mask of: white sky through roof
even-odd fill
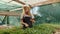
[[[13,4],[22,5],[16,2],[12,1],[12,2],[9,3],[11,4]],[[12,0],[1,0],[3,4],[5,1],[7,3]]]
[[[34,4],[40,2],[47,1],[45,0],[19,0],[27,4]],[[37,14],[37,10],[40,8],[36,7],[34,8],[30,11],[34,11],[34,14]],[[13,5],[14,4],[22,6],[21,5],[21,4],[13,1],[11,2],[9,2],[11,3],[6,5],[8,5],[12,4]],[[1,0],[4,5],[4,2],[8,3],[8,2],[12,0]]]
[[[47,0],[19,0],[26,3],[27,4],[32,4],[45,1]],[[14,4],[16,4],[21,5],[19,3],[15,2],[12,1],[11,3]],[[0,0],[6,2],[8,2],[12,0],[10,0]]]
[[[25,2],[27,4],[34,4],[39,2],[48,1],[46,0],[19,0]]]

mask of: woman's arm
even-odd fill
[[[21,24],[26,25],[24,26],[28,27],[28,24],[24,23],[23,20],[23,13],[21,16]]]
[[[25,24],[23,21],[23,13],[20,18],[21,20],[21,24]]]
[[[32,17],[31,20],[33,24],[35,21],[34,15],[32,13]]]
[[[21,20],[21,24],[25,25],[26,27],[30,26],[22,21],[24,20]]]
[[[34,23],[36,21],[33,19],[31,19],[32,23]]]
[[[22,21],[24,20],[21,20],[21,24],[22,24],[26,25],[27,24]]]

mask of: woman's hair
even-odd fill
[[[28,15],[31,16],[30,10],[30,6],[25,6],[27,5],[23,6],[23,10],[22,15],[26,14],[25,13],[26,8],[28,8],[29,12],[28,10]]]

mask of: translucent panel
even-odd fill
[[[27,4],[35,4],[35,3],[47,1],[48,0],[19,0],[26,3]]]
[[[41,23],[44,22],[42,23],[49,22],[59,22],[60,20],[60,3],[54,3],[56,4],[52,4],[41,6],[40,7],[38,12],[43,16],[38,18],[40,19],[38,19],[37,20],[38,16],[36,16],[37,21],[36,19],[36,21]]]
[[[18,17],[14,16],[10,16],[9,19],[10,25],[20,26],[20,17],[16,16]]]
[[[14,2],[9,3],[2,0],[0,2],[0,10],[10,10],[18,8],[21,8],[21,4],[20,6],[18,3]]]
[[[32,10],[31,10],[33,14],[37,14],[35,16],[36,23],[45,23],[45,22],[57,22],[57,21],[60,21],[60,3],[50,4],[49,5],[43,5],[44,6],[34,7],[32,8]],[[20,16],[0,16],[0,24],[6,24],[6,25],[9,24],[9,25],[20,26]],[[14,2],[8,3],[3,1],[0,1],[0,12],[3,11],[5,12],[6,10],[12,10],[12,9],[21,8],[22,6],[18,5],[18,4],[14,4]],[[17,10],[15,12],[22,12],[22,10],[18,10],[18,11]],[[26,2],[22,0],[20,1]],[[34,12],[34,11],[36,11]],[[27,1],[26,1],[27,2]],[[13,3],[13,4],[12,3]]]

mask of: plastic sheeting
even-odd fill
[[[39,14],[35,15],[36,23],[40,23],[45,22],[43,23],[48,22],[53,22],[60,21],[60,3],[54,3],[56,4],[52,4],[41,6],[39,6],[39,8],[36,12]],[[20,16],[9,16],[8,21],[9,19],[9,24],[11,25],[20,26]],[[0,19],[0,24],[4,18],[4,16],[1,16]],[[4,23],[5,21],[5,25],[7,23],[6,20],[8,19],[5,19]],[[15,12],[19,12],[21,11],[17,11]],[[36,8],[32,8],[34,9]],[[34,11],[36,10],[32,10]],[[40,15],[40,16],[39,17],[39,15]]]

